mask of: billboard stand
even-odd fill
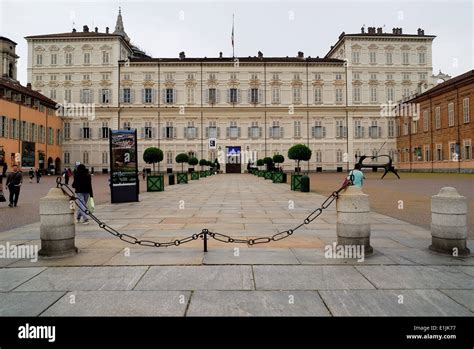
[[[139,201],[138,167],[137,150],[137,135],[136,130],[111,130],[109,133],[110,155],[110,181],[111,203],[135,202]]]

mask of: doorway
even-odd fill
[[[241,173],[241,147],[239,146],[226,146],[226,173]]]

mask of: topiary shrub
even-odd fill
[[[145,150],[143,154],[143,160],[148,164],[152,164],[153,168],[153,172],[155,172],[155,163],[158,163],[162,161],[164,157],[163,151],[161,149],[154,147],[150,147]]]
[[[309,147],[303,144],[299,144],[292,146],[288,151],[288,157],[293,160],[297,161],[297,168],[299,171],[300,165],[299,167],[300,161],[309,161],[311,157],[312,153],[312,152]]]
[[[182,172],[184,172],[184,163],[187,163],[189,161],[189,157],[188,154],[184,153],[181,153],[176,156],[175,161],[182,164]]]

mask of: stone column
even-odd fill
[[[443,187],[437,195],[432,196],[431,205],[432,218],[431,225],[432,245],[429,246],[430,250],[456,256],[462,256],[469,255],[470,252],[466,245],[468,233],[467,220],[467,211],[468,207],[466,197],[460,195],[454,187]]]
[[[370,221],[370,207],[369,196],[363,193],[361,188],[353,186],[348,186],[339,196],[336,202],[337,220],[337,241],[338,245],[347,245],[354,246],[361,245],[364,247],[365,255],[369,255],[373,252],[373,248],[370,245],[370,236],[371,232]]]
[[[74,210],[70,208],[69,198],[58,188],[51,188],[46,197],[40,198],[40,228],[41,248],[38,255],[47,258],[58,258],[71,256],[77,254],[77,249],[75,246],[75,237]]]

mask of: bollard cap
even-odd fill
[[[432,196],[431,201],[431,209],[432,213],[453,214],[467,214],[467,200],[465,196],[460,195],[454,187],[443,187],[436,195]]]

